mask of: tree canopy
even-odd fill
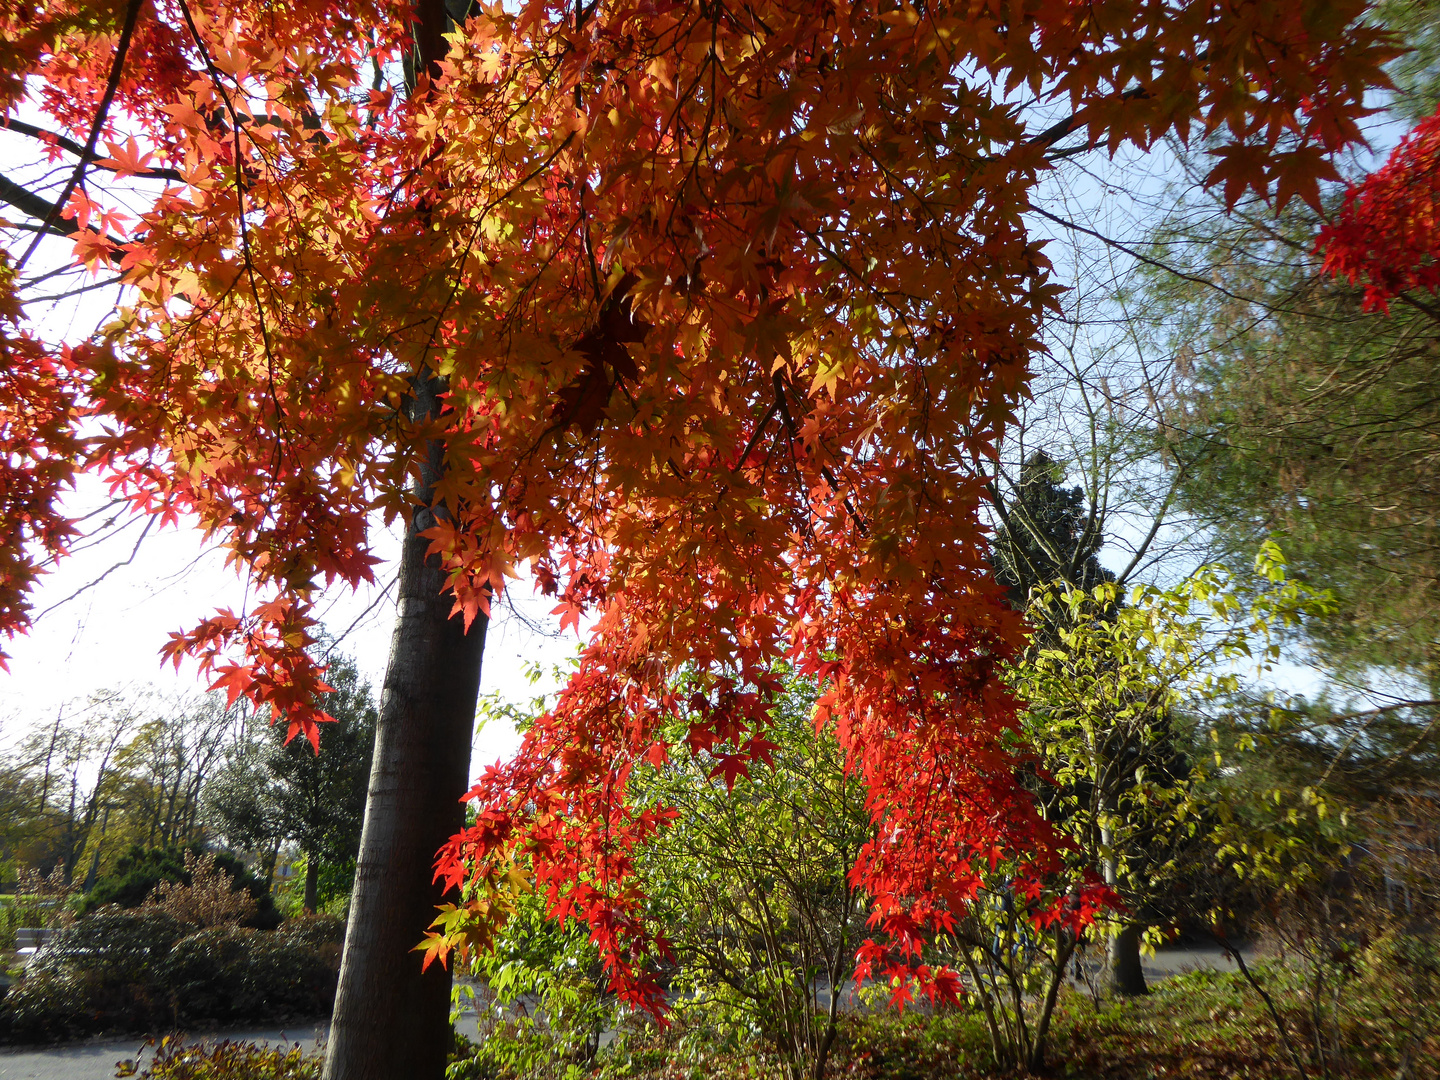
[[[0,630],[21,631],[39,558],[62,550],[76,529],[56,501],[78,469],[97,471],[137,512],[196,523],[248,573],[261,599],[174,634],[166,655],[195,655],[230,694],[268,705],[317,742],[323,672],[307,652],[321,585],[371,577],[370,515],[406,516],[426,489],[426,534],[467,623],[523,568],[553,597],[563,626],[593,619],[577,672],[511,763],[488,771],[471,791],[480,816],[443,854],[441,874],[458,885],[526,852],[553,915],[584,917],[616,983],[633,1003],[660,1008],[631,874],[633,845],[666,824],[667,810],[626,804],[627,775],[676,721],[726,778],[771,755],[766,729],[781,659],[825,686],[815,711],[867,785],[877,833],[854,868],[901,957],[976,895],[976,866],[1010,856],[1040,889],[1054,838],[1014,780],[1015,703],[997,676],[1023,630],[989,576],[979,508],[996,443],[1016,406],[1058,291],[1024,215],[1066,137],[1109,148],[1209,135],[1222,198],[1317,199],[1329,155],[1352,142],[1390,46],[1357,3],[888,3],[845,6],[776,0],[741,7],[638,0],[585,4],[439,5],[110,0],[97,3],[0,4],[0,108],[41,159],[66,162],[67,178],[53,199],[10,179],[0,194],[33,222],[0,281],[6,376],[0,428],[6,480]],[[125,303],[101,331],[85,341],[47,342],[19,316],[35,246],[45,234],[69,236],[80,264],[124,281]],[[901,965],[936,993],[954,993],[954,976]]]

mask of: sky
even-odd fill
[[[53,718],[59,709],[79,708],[91,693],[118,688],[154,688],[166,695],[184,696],[207,689],[193,663],[162,667],[159,653],[169,634],[198,622],[219,607],[243,608],[248,597],[245,582],[224,565],[223,552],[203,546],[194,530],[154,528],[141,540],[144,522],[135,522],[53,566],[34,595],[35,624],[31,632],[2,646],[10,657],[8,674],[0,672],[0,744],[9,744],[33,724]],[[525,668],[538,663],[545,672],[564,664],[579,648],[575,632],[559,635],[557,619],[525,579],[511,583],[508,602],[498,605],[488,634],[480,690],[510,702],[524,702],[559,685],[553,676],[531,685]],[[399,539],[382,531],[376,548],[386,561],[376,569],[377,586],[354,593],[338,585],[316,606],[326,630],[340,638],[338,649],[352,657],[377,694],[382,686],[394,614],[392,583]],[[477,733],[472,758],[473,771],[514,750],[519,736],[502,722],[490,721]],[[82,490],[74,501],[82,508],[103,503],[97,490]]]

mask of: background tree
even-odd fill
[[[1083,487],[1062,488],[1063,466],[1038,449],[1024,461],[1011,497],[995,504],[1002,524],[996,533],[993,556],[998,580],[1006,586],[1011,605],[1026,613],[1032,636],[1027,655],[1033,663],[1045,663],[1064,653],[1070,641],[1103,657],[1075,657],[1076,664],[1116,664],[1122,694],[1134,695],[1132,702],[1100,695],[1086,705],[1096,744],[1081,751],[1093,756],[1102,752],[1117,760],[1133,758],[1135,767],[1156,772],[1158,764],[1178,756],[1159,699],[1168,700],[1171,687],[1142,685],[1130,654],[1116,655],[1116,644],[1076,635],[1075,621],[1113,624],[1123,600],[1114,573],[1102,567],[1097,554],[1104,544],[1108,515],[1098,502],[1087,502]],[[1108,783],[1095,784],[1090,773],[1052,768],[1078,749],[1051,722],[1049,699],[1034,701],[1026,719],[1044,718],[1043,722],[1023,725],[1047,771],[1030,779],[1041,799],[1053,813],[1064,815],[1065,800],[1088,797],[1062,787],[1080,777],[1090,799],[1097,797],[1118,816],[1120,794]],[[1141,937],[1145,929],[1140,908],[1126,902],[1133,919],[1114,923],[1106,944],[1104,980],[1114,992],[1131,995],[1147,992],[1140,959]],[[1113,853],[1098,856],[1095,866],[1111,889],[1119,885],[1118,861]],[[1075,606],[1055,603],[1056,590],[1092,600]],[[1108,782],[1135,770],[1116,764],[1102,769]],[[1142,803],[1126,808],[1136,818],[1146,812]],[[1106,824],[1105,844],[1091,844],[1091,852],[1110,848]],[[1039,690],[1039,682],[1024,682],[1026,692]]]
[[[264,760],[265,745],[253,722],[228,754],[224,764],[206,786],[202,798],[202,817],[207,833],[229,850],[250,854],[269,888],[273,883],[281,846],[285,839],[285,823],[276,817],[278,799],[272,789],[274,780]]]
[[[1440,633],[1434,569],[1437,480],[1429,447],[1440,424],[1431,390],[1440,350],[1440,319],[1418,280],[1396,295],[1387,315],[1366,299],[1366,275],[1351,283],[1361,264],[1342,261],[1332,232],[1327,255],[1316,248],[1328,220],[1343,221],[1356,197],[1332,182],[1320,207],[1293,205],[1277,217],[1262,203],[1242,201],[1232,212],[1213,200],[1188,196],[1154,237],[1153,255],[1185,276],[1149,269],[1141,298],[1158,328],[1156,346],[1175,359],[1177,380],[1167,391],[1161,442],[1166,451],[1192,464],[1179,478],[1182,504],[1217,540],[1218,552],[1240,562],[1261,538],[1277,535],[1295,571],[1333,590],[1338,601],[1334,616],[1308,626],[1317,658],[1335,674],[1363,685],[1379,670],[1418,682],[1432,698]],[[1422,0],[1401,0],[1377,7],[1376,19],[1402,33],[1411,51],[1390,66],[1398,87],[1388,102],[1391,124],[1412,123],[1433,113],[1440,98],[1435,6]],[[1389,220],[1369,219],[1362,231],[1376,242],[1435,243],[1423,226],[1423,206],[1407,217],[1391,202]],[[1422,202],[1434,199],[1434,168],[1414,170],[1403,186]],[[1398,273],[1415,254],[1393,250],[1383,260]],[[1189,161],[1191,194],[1201,166],[1193,157]]]
[[[9,764],[16,797],[15,842],[11,857],[21,864],[48,872],[57,865],[66,884],[73,882],[83,854],[98,855],[101,844],[107,797],[116,783],[125,738],[139,722],[143,706],[123,700],[118,694],[99,695],[77,708],[62,707],[52,722],[35,727],[13,751]]]
[[[1237,294],[1253,289],[1254,303],[1228,302],[1180,354],[1191,379],[1171,415],[1173,435],[1195,462],[1181,489],[1186,506],[1206,521],[1225,550],[1234,552],[1263,535],[1279,535],[1299,572],[1335,590],[1339,603],[1335,617],[1313,626],[1312,642],[1337,673],[1362,680],[1375,665],[1435,685],[1436,602],[1431,565],[1434,495],[1427,446],[1435,428],[1429,389],[1437,361],[1435,321],[1424,312],[1407,308],[1390,319],[1364,311],[1360,290],[1327,277],[1303,253],[1316,221],[1290,221],[1286,245],[1266,256],[1237,236],[1216,239],[1249,263],[1226,267],[1227,289]],[[1177,313],[1176,324],[1186,325],[1211,303]]]
[[[1272,1016],[1298,1070],[1327,1075],[1337,1055],[1334,1005],[1354,973],[1357,947],[1380,932],[1394,902],[1394,882],[1413,868],[1387,841],[1398,819],[1395,810],[1434,768],[1437,713],[1436,479],[1431,445],[1438,429],[1433,387],[1440,349],[1434,286],[1437,123],[1434,119],[1440,88],[1434,4],[1384,3],[1375,14],[1415,49],[1391,64],[1397,87],[1388,100],[1386,142],[1415,125],[1384,165],[1366,176],[1367,163],[1354,162],[1324,190],[1319,208],[1294,207],[1277,217],[1257,203],[1224,214],[1214,202],[1190,197],[1157,234],[1149,253],[1187,276],[1151,271],[1140,299],[1155,305],[1156,342],[1174,358],[1177,377],[1163,396],[1157,444],[1174,463],[1182,507],[1204,525],[1231,566],[1260,536],[1277,535],[1298,574],[1331,590],[1338,601],[1328,616],[1306,620],[1301,655],[1322,670],[1322,691],[1286,701],[1254,688],[1211,706],[1207,723],[1223,741],[1230,770],[1213,804],[1230,831],[1221,855],[1249,884],[1211,898],[1217,909],[1267,929],[1304,969],[1310,1017],[1296,1032],[1278,1011]]]
[[[59,864],[67,882],[77,877],[83,863],[86,884],[92,884],[103,863],[132,844],[163,847],[189,843],[199,838],[199,793],[234,730],[237,715],[216,698],[195,698],[166,701],[152,694],[129,695],[112,691],[81,704],[62,707],[53,721],[36,726],[10,751],[10,772],[24,814],[19,818],[13,857],[27,865],[46,868]]]
[[[181,847],[202,839],[201,794],[212,774],[220,768],[224,755],[244,724],[244,711],[227,703],[220,694],[172,702],[159,717],[142,722],[134,735],[116,754],[116,795],[125,807],[124,826],[130,833],[130,839],[146,848]]]
[[[1018,610],[1026,610],[1033,590],[1061,580],[1072,588],[1087,591],[1116,578],[1100,564],[1098,554],[1105,542],[1105,524],[1097,504],[1087,502],[1082,487],[1062,488],[1064,466],[1042,450],[1034,450],[1022,465],[1012,496],[996,504],[1001,521],[992,546],[997,580],[1006,587],[1010,604]]]
[[[360,841],[377,715],[369,688],[350,659],[332,653],[325,677],[332,688],[320,701],[336,723],[328,729],[325,753],[318,754],[303,740],[284,741],[284,732],[256,717],[250,719],[247,732],[206,790],[206,819],[230,844],[259,853],[269,881],[277,845],[286,840],[294,841],[305,858],[304,909],[313,912],[320,907],[319,885],[322,866],[353,866]]]

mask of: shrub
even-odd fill
[[[186,851],[196,858],[208,854],[197,844],[188,849],[168,848],[147,849],[135,844],[117,863],[113,872],[99,879],[92,890],[80,903],[78,910],[83,916],[110,904],[117,904],[123,908],[136,908],[145,902],[162,881],[193,884],[186,865]],[[233,879],[232,889],[244,889],[256,901],[256,912],[246,923],[261,929],[273,929],[282,921],[265,882],[249,872],[240,860],[226,853],[210,853],[216,865]]]
[[[333,1002],[338,974],[340,950],[335,931],[336,920],[311,919],[284,924],[278,931],[264,932],[233,926],[205,928],[176,943],[158,979],[177,1003],[176,1018],[228,1022],[268,1019],[279,1020],[327,1013]]]
[[[257,931],[231,926],[200,929],[178,942],[155,975],[157,984],[162,985],[187,1014],[217,1021],[225,1021],[259,1011],[264,1001],[252,1000],[252,980],[248,978],[253,943],[249,940]]]
[[[258,911],[256,900],[244,888],[236,887],[234,876],[218,865],[214,854],[197,855],[188,850],[184,852],[185,881],[161,880],[142,906],[146,909],[161,910],[187,925],[206,927],[253,922]]]
[[[135,1077],[139,1080],[319,1080],[322,1063],[321,1056],[307,1054],[299,1044],[284,1046],[269,1046],[224,1041],[214,1044],[191,1044],[177,1037],[160,1040],[150,1066],[138,1074],[134,1061],[122,1062],[118,1077]],[[473,1053],[474,1048],[461,1036],[457,1036],[450,1060]]]
[[[163,911],[149,907],[129,911],[111,907],[83,918],[50,940],[0,1006],[0,1034],[15,1041],[34,1041],[111,1031],[142,1031],[206,1021],[237,1023],[280,1021],[328,1013],[333,1003],[344,927],[335,918],[300,919],[273,932],[232,925],[191,930]]]
[[[0,1031],[16,1040],[33,1041],[106,1030],[129,1030],[147,1026],[164,1003],[157,1001],[153,973],[183,934],[183,927],[164,912],[129,912],[110,907],[57,931],[30,963],[20,982],[7,993],[0,1016]]]
[[[137,908],[148,898],[161,881],[183,881],[185,874],[182,850],[170,848],[147,849],[134,844],[117,862],[114,869],[97,880],[93,888],[79,904],[79,913],[84,915],[110,904],[116,904],[123,908]]]
[[[282,1047],[274,1047],[225,1041],[212,1045],[190,1045],[178,1039],[165,1039],[158,1045],[152,1062],[139,1076],[140,1080],[318,1080],[321,1068],[320,1057],[306,1055],[298,1044]],[[134,1062],[123,1064],[118,1076],[136,1076]]]

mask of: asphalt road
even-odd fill
[[[35,1049],[0,1048],[0,1080],[113,1080],[119,1062],[132,1060],[142,1069],[148,1061],[150,1052],[140,1037],[109,1039]],[[1198,969],[1234,970],[1234,963],[1217,948],[1193,948],[1189,949],[1168,949],[1142,960],[1147,980],[1153,982],[1171,975]],[[307,1050],[318,1048],[329,1026],[322,1024],[288,1028],[198,1033],[190,1037],[195,1041],[240,1040],[275,1045],[299,1043]],[[461,1031],[472,1036],[477,1034],[475,1016],[466,1014],[458,1024]]]

